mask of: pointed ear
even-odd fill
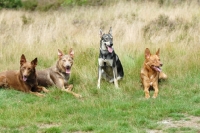
[[[159,47],[156,53],[157,56],[159,56],[160,52],[160,48]]]
[[[100,27],[100,33],[99,31],[100,39],[102,37],[103,33],[102,29]]]
[[[112,27],[110,27],[110,29],[108,33],[111,35],[112,35]]]
[[[58,49],[58,56],[60,59],[63,55],[63,52],[62,51]]]
[[[72,48],[70,48],[69,55],[72,57],[70,58],[74,58],[74,52]]]
[[[31,61],[31,63],[35,68],[37,65],[37,58],[35,58],[35,59]]]
[[[21,67],[25,62],[26,64],[26,59],[24,55],[24,54],[21,55],[20,63]]]
[[[146,59],[150,58],[151,54],[149,49],[147,47],[145,50],[145,57]]]

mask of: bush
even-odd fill
[[[188,29],[191,27],[195,27],[195,23],[193,24],[184,20],[183,19],[178,17],[173,20],[169,19],[169,17],[168,16],[164,14],[160,14],[157,19],[154,20],[149,22],[148,24],[143,27],[143,34],[146,39],[148,38],[148,39],[155,35],[160,33],[161,32],[165,32],[165,34],[167,34],[172,32],[176,30],[176,29],[183,30],[185,34],[186,32],[187,34]]]
[[[0,3],[0,8],[19,8],[23,5],[22,4],[21,0],[1,0]]]
[[[38,5],[37,1],[35,0],[29,0],[25,1],[22,3],[23,7],[25,10],[29,10],[34,11]]]

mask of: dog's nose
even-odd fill
[[[161,68],[163,65],[161,62],[160,64]]]

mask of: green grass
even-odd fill
[[[142,64],[143,55],[133,56],[136,58],[132,60],[129,56],[123,55],[121,59],[123,63],[125,74],[125,76],[123,80],[119,82],[120,89],[115,89],[113,84],[110,84],[104,81],[101,82],[101,89],[96,89],[97,81],[97,50],[95,50],[94,56],[90,57],[87,49],[85,50],[87,55],[77,56],[74,64],[72,76],[69,82],[74,84],[75,91],[83,95],[83,99],[77,99],[72,96],[54,88],[50,88],[51,92],[45,95],[47,97],[40,98],[33,95],[11,90],[0,89],[0,128],[2,132],[59,132],[100,132],[146,132],[147,129],[158,129],[157,121],[170,117],[176,120],[185,116],[181,114],[186,114],[198,116],[200,115],[199,104],[200,93],[199,84],[199,76],[200,70],[196,69],[183,73],[185,76],[178,77],[170,75],[168,80],[159,84],[160,91],[157,99],[150,98],[149,100],[145,99],[143,91],[140,85],[139,70]],[[191,130],[188,128],[182,128],[177,131],[187,130]],[[91,67],[89,71],[87,70],[88,64]],[[169,132],[174,131],[173,129],[168,129]],[[152,97],[153,90],[151,94]]]

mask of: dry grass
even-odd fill
[[[94,7],[77,7],[70,9],[51,12],[27,12],[23,11],[1,10],[0,15],[0,42],[1,46],[0,53],[0,58],[3,64],[10,64],[4,61],[5,58],[9,59],[12,58],[18,59],[22,53],[27,54],[32,58],[36,56],[42,56],[49,59],[53,55],[56,53],[55,49],[59,48],[62,49],[66,47],[71,47],[75,48],[77,54],[79,54],[87,48],[93,48],[98,51],[99,43],[99,27],[103,28],[106,33],[111,25],[113,28],[114,43],[116,51],[120,55],[129,55],[134,56],[134,52],[142,54],[146,46],[154,50],[160,47],[163,55],[167,56],[171,50],[176,53],[183,51],[194,53],[193,50],[199,47],[199,15],[199,6],[194,4],[190,5],[185,4],[175,7],[159,7],[159,5],[152,3],[145,3],[137,4],[133,2],[120,2],[112,6]],[[164,26],[157,30],[154,24],[155,30],[149,38],[144,39],[144,27],[148,25],[151,27],[153,22],[159,19],[160,14],[168,17],[171,22],[175,25],[175,30],[170,31]],[[181,20],[178,26],[174,23],[177,23],[177,19]],[[6,69],[5,66],[0,65],[1,70]],[[184,23],[187,27],[187,30],[184,30]],[[165,62],[167,59],[163,58]],[[16,65],[15,68],[19,68]]]
[[[85,73],[76,72],[81,75],[79,76],[87,77],[87,72],[92,75],[96,75],[96,64],[93,62],[96,62],[99,46],[99,27],[103,28],[104,32],[108,32],[110,26],[113,26],[114,46],[116,51],[121,58],[124,65],[129,65],[127,68],[127,73],[131,68],[130,64],[126,64],[134,60],[134,61],[143,56],[144,50],[148,46],[152,52],[155,52],[157,48],[161,48],[161,59],[163,60],[164,66],[170,75],[175,76],[182,74],[183,73],[177,70],[186,70],[198,65],[194,63],[199,62],[198,56],[199,42],[200,44],[199,34],[200,30],[199,17],[198,17],[200,13],[198,5],[194,4],[189,5],[185,4],[173,7],[161,7],[154,3],[143,3],[137,4],[133,2],[121,2],[109,6],[95,7],[76,7],[69,9],[63,9],[58,11],[44,12],[31,12],[7,10],[0,10],[0,59],[1,63],[0,68],[2,71],[8,69],[18,69],[19,66],[18,61],[22,53],[26,55],[29,60],[38,57],[39,61],[38,69],[39,69],[51,66],[55,61],[58,48],[66,52],[70,46],[75,49],[76,63],[81,62],[86,67],[77,68],[78,71],[84,71]],[[187,60],[193,61],[192,65],[186,62],[184,62]],[[90,60],[90,63],[83,63],[84,60]],[[87,71],[89,65],[93,71]],[[176,67],[175,67],[171,64],[176,64]]]

